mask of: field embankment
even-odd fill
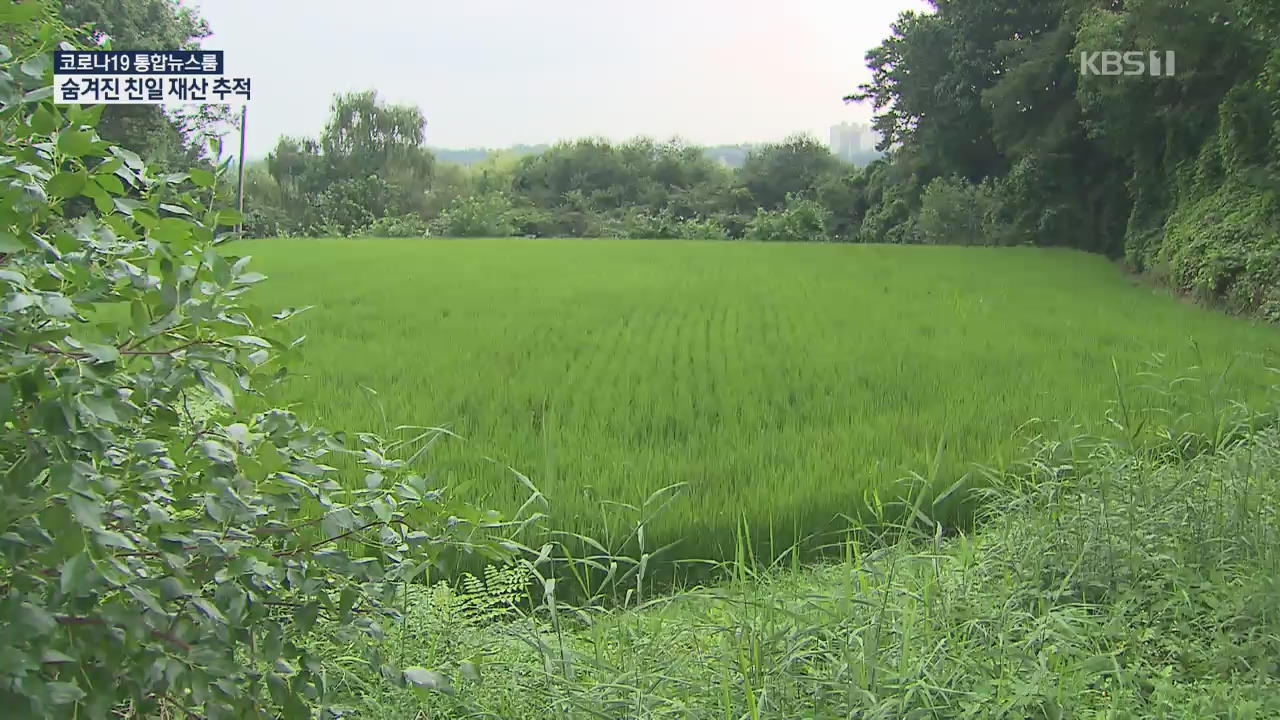
[[[439,670],[451,693],[379,692],[367,673],[353,671],[338,683],[369,716],[410,719],[424,710],[437,717],[828,718],[1259,718],[1280,716],[1280,601],[1275,582],[1280,570],[1280,438],[1273,429],[1221,451],[1193,458],[1130,451],[1123,443],[1106,444],[1067,465],[1054,444],[1042,445],[1022,475],[1008,475],[991,487],[978,533],[944,539],[920,525],[887,548],[846,544],[842,561],[810,568],[776,567],[761,571],[739,563],[725,564],[731,582],[653,600],[637,608],[567,607],[548,600],[535,580],[520,611],[508,605],[511,576],[491,573],[487,585],[469,581],[456,591],[443,584],[409,599],[409,620],[390,634],[386,648]]]

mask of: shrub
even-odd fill
[[[727,230],[718,220],[710,218],[690,218],[679,222],[676,227],[676,236],[682,239],[722,240],[728,239],[729,235]]]
[[[506,195],[501,193],[478,194],[455,199],[445,211],[433,222],[432,227],[436,234],[453,237],[506,237],[516,234],[516,228],[511,218],[512,204]]]
[[[914,216],[906,200],[902,196],[885,197],[883,202],[873,204],[864,219],[858,231],[858,241],[865,243],[884,243],[907,244],[917,242]]]
[[[429,223],[419,216],[410,214],[380,218],[361,229],[358,234],[365,237],[407,238],[412,237],[426,237],[430,235]]]
[[[792,194],[787,197],[786,205],[782,210],[770,211],[759,208],[755,217],[748,223],[745,234],[746,239],[764,241],[825,241],[830,240],[828,225],[830,214],[828,210],[814,200]]]
[[[990,212],[991,199],[986,187],[974,185],[960,178],[937,178],[927,186],[922,196],[917,226],[920,243],[933,244],[981,245],[990,242],[987,232]]]
[[[1280,209],[1276,195],[1236,181],[1228,181],[1200,199],[1180,206],[1168,221],[1157,261],[1168,268],[1174,286],[1209,301],[1221,301],[1233,312],[1253,312],[1274,321],[1280,321]]]
[[[152,174],[136,154],[104,142],[94,129],[102,108],[55,107],[49,99],[51,49],[69,32],[40,3],[22,3],[0,15],[0,59],[0,182],[5,188],[0,206],[0,519],[0,699],[7,717],[323,717],[331,717],[333,659],[311,651],[309,639],[321,632],[337,637],[379,636],[400,587],[446,559],[452,545],[464,543],[497,558],[501,549],[475,534],[493,518],[451,501],[396,456],[428,438],[390,444],[367,434],[348,439],[314,428],[287,410],[246,411],[236,395],[259,391],[280,376],[291,344],[271,338],[272,318],[243,303],[246,291],[263,277],[218,247],[241,217],[219,204],[216,173],[191,171],[192,192]],[[374,648],[362,661],[380,678],[421,688],[439,687],[449,668],[398,668]],[[69,199],[91,198],[90,211],[71,226],[58,220]],[[357,477],[344,478],[329,464],[335,456],[346,456]],[[218,414],[199,411],[202,396],[224,407]]]

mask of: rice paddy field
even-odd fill
[[[1280,345],[1277,331],[1190,305],[1136,283],[1106,259],[1077,252],[1036,249],[611,240],[267,239],[234,246],[270,278],[255,289],[255,302],[268,308],[313,305],[291,328],[307,340],[279,401],[301,401],[301,413],[333,428],[382,432],[401,424],[445,426],[463,439],[440,442],[421,462],[437,483],[510,514],[530,496],[511,469],[524,473],[549,499],[553,525],[611,543],[644,517],[646,550],[677,542],[670,554],[700,558],[731,557],[740,528],[780,544],[840,527],[840,516],[862,517],[874,495],[889,497],[915,472],[939,491],[1017,458],[1029,419],[1096,424],[1116,409],[1117,373],[1128,382],[1161,356],[1165,368],[1199,379],[1190,401],[1227,407],[1228,400],[1258,400],[1267,390]]]

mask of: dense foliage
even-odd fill
[[[370,224],[386,216],[413,216],[428,224],[434,234],[459,237],[525,235],[550,236],[719,239],[744,236],[759,214],[778,215],[776,224],[783,228],[789,196],[825,204],[821,217],[848,217],[849,178],[857,176],[857,169],[836,159],[825,146],[810,138],[797,137],[751,150],[740,169],[734,170],[713,159],[704,149],[676,140],[661,143],[642,137],[619,145],[595,138],[559,143],[537,153],[495,152],[469,165],[434,165],[427,150],[406,146],[388,156],[423,158],[419,174],[392,178],[386,169],[370,164],[354,175],[344,163],[334,161],[322,141],[282,138],[264,167],[250,167],[247,185],[247,229],[251,235],[371,235]],[[330,127],[344,125],[343,108],[358,96],[371,113],[414,113],[414,109],[381,105],[372,93],[337,98]],[[798,239],[823,240],[852,239],[858,218],[841,222],[825,222]]]
[[[577,140],[530,153],[498,153],[465,167],[449,165],[421,175],[411,188],[382,176],[353,175],[330,161],[321,141],[283,141],[272,156],[270,171],[251,186],[251,230],[256,234],[351,234],[385,214],[416,213],[439,235],[499,235],[740,238],[875,242],[1066,246],[1108,254],[1204,300],[1223,302],[1228,309],[1280,319],[1280,91],[1280,12],[1270,0],[1191,0],[1171,6],[1163,0],[1136,0],[1122,5],[1084,0],[936,0],[933,12],[902,14],[890,37],[867,55],[873,78],[848,99],[871,103],[888,158],[859,169],[839,161],[820,143],[804,136],[753,148],[736,169],[711,160],[705,150],[678,142]],[[1175,76],[1086,76],[1080,55],[1101,50],[1174,51]],[[394,208],[381,207],[389,187],[403,192]]]
[[[271,338],[271,327],[294,313],[264,314],[244,304],[244,293],[264,277],[217,247],[240,217],[221,207],[216,173],[194,167],[189,173],[157,175],[133,152],[107,142],[95,130],[103,109],[52,105],[50,51],[76,38],[43,3],[0,1],[0,168],[0,621],[0,713],[7,717],[313,717],[333,701],[327,677],[332,660],[310,650],[307,639],[321,627],[329,637],[377,636],[396,616],[393,601],[404,584],[443,565],[455,545],[499,555],[498,546],[468,539],[495,518],[454,502],[418,470],[427,430],[394,444],[369,435],[347,438],[312,427],[289,410],[244,411],[243,397],[279,379],[292,343]],[[428,688],[445,684],[447,668],[399,668],[374,651],[366,666],[392,682]],[[337,456],[356,476],[345,481],[329,463]]]
[[[441,664],[482,651],[489,656],[484,683],[460,685],[455,695],[418,698],[406,691],[380,688],[374,678],[354,668],[341,678],[364,716],[392,720],[426,717],[616,717],[682,720],[757,718],[986,720],[990,719],[1126,718],[1136,720],[1242,720],[1280,717],[1280,598],[1275,591],[1280,558],[1280,439],[1273,430],[1196,460],[1137,452],[1122,443],[1099,445],[1081,436],[1066,444],[1040,443],[1030,464],[1011,474],[992,473],[981,534],[948,538],[928,523],[917,523],[892,544],[839,542],[841,560],[827,566],[797,567],[792,554],[752,558],[747,550],[723,568],[734,580],[625,610],[603,601],[584,608],[513,605],[502,596],[503,582],[476,589],[438,587],[415,606],[413,630],[392,635],[390,643]]]
[[[1280,320],[1280,42],[1280,7],[1270,0],[1134,0],[1121,4],[1079,0],[936,0],[934,13],[905,13],[894,27],[892,36],[867,56],[874,76],[852,99],[871,101],[879,112],[876,125],[893,156],[859,237],[863,240],[1060,245],[1124,256],[1133,267],[1166,278],[1175,288],[1238,310]],[[1107,76],[1084,74],[1080,54],[1106,50],[1176,52],[1174,76]]]
[[[73,29],[77,42],[89,47],[96,46],[119,49],[149,49],[194,48],[212,32],[196,9],[177,0],[60,0],[57,4],[61,18]],[[229,120],[227,108],[214,105],[168,109],[153,105],[109,105],[103,112],[96,129],[104,140],[132,149],[157,171],[170,172],[185,171],[193,167],[209,168],[204,136],[218,132]]]

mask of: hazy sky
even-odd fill
[[[592,135],[621,139],[642,134],[664,139],[676,135],[703,144],[765,141],[808,130],[826,140],[830,124],[869,118],[869,109],[840,100],[868,76],[863,55],[883,38],[900,11],[927,7],[920,0],[473,0],[194,0],[215,31],[203,47],[226,50],[227,72],[252,78],[254,95],[249,108],[248,153],[264,157],[281,134],[318,135],[334,92],[373,88],[387,101],[418,104],[427,116],[427,144],[443,147],[504,146]]]

